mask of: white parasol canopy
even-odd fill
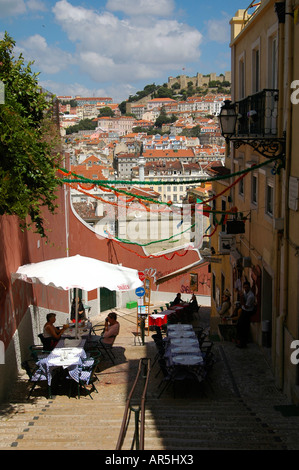
[[[18,279],[33,283],[40,283],[49,286],[55,287],[62,290],[79,289],[89,291],[100,287],[104,287],[110,290],[121,291],[127,291],[135,289],[143,285],[142,281],[139,278],[137,270],[105,262],[92,258],[79,255],[69,257],[59,258],[20,266],[17,271],[12,276],[14,280]],[[76,310],[76,337],[77,335],[78,312]]]

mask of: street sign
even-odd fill
[[[139,279],[143,282],[145,279],[145,274],[142,272],[138,272]]]
[[[145,294],[145,289],[143,287],[139,287],[135,290],[135,294],[139,297],[143,297]]]

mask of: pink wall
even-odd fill
[[[46,211],[43,212],[46,219],[46,225],[49,232],[50,239],[48,243],[38,235],[33,233],[33,229],[22,232],[19,226],[19,219],[14,216],[0,216],[0,238],[1,242],[0,259],[0,339],[7,347],[13,335],[17,329],[28,308],[29,305],[33,304],[52,309],[68,309],[67,297],[67,293],[53,288],[42,286],[35,286],[22,281],[11,282],[11,274],[17,271],[18,267],[25,264],[53,258],[66,256],[65,229],[63,204],[63,189],[61,188],[58,192],[59,201],[62,201],[56,216],[51,215]]]
[[[144,257],[143,249],[136,245],[123,246],[114,241],[101,238],[84,226],[73,213],[69,204],[65,209],[64,188],[59,188],[58,197],[59,208],[55,217],[44,210],[44,214],[49,241],[41,239],[39,235],[33,233],[33,230],[22,232],[19,227],[19,222],[17,218],[12,216],[0,216],[0,236],[2,248],[0,254],[0,340],[4,341],[6,348],[30,304],[51,309],[68,312],[68,293],[51,287],[31,285],[17,280],[12,286],[11,279],[11,273],[15,272],[20,265],[50,259],[57,258],[79,254],[100,259],[107,262],[118,263],[147,273],[154,280],[198,261],[198,254],[189,250],[185,256],[175,256],[169,261],[164,258],[150,259],[144,259],[131,252],[127,248]],[[190,293],[190,275],[186,273],[159,285],[159,291]],[[197,294],[210,295],[210,277],[207,266],[191,271],[198,273],[199,282]],[[95,292],[91,292],[89,298],[95,298]],[[152,282],[152,289],[156,290],[155,282]],[[66,235],[69,229],[69,237],[68,242]]]

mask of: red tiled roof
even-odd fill
[[[180,158],[187,157],[191,158],[195,156],[195,155],[192,149],[183,149],[175,150],[171,149],[163,150],[149,149],[151,150],[145,150],[143,153],[144,158],[161,158],[159,159],[168,158]]]

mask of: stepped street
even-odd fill
[[[222,341],[213,334],[215,363],[208,378],[201,384],[176,384],[175,391],[171,385],[158,399],[159,385],[163,377],[156,362],[151,371],[146,403],[145,438],[145,451],[172,452],[188,455],[189,463],[196,462],[199,450],[299,450],[299,412],[277,388],[265,352],[256,344],[250,343],[246,349],[237,349],[234,343]],[[30,399],[26,400],[28,390],[27,377],[22,375],[12,391],[9,401],[1,406],[0,421],[0,450],[99,450],[106,464],[127,463],[134,467],[139,465],[138,461],[116,461],[117,456],[122,459],[127,455],[139,456],[138,452],[130,454],[134,424],[134,415],[128,428],[127,436],[121,453],[111,453],[116,447],[127,397],[135,378],[140,358],[147,357],[154,359],[156,352],[151,330],[145,338],[145,345],[135,344],[132,332],[136,330],[136,310],[119,309],[120,333],[114,345],[115,365],[103,358],[99,369],[97,387],[98,393],[93,393],[91,398],[83,392],[79,400],[75,393],[68,397],[68,391],[58,388],[54,390],[52,399],[48,399],[46,387],[36,387]],[[199,323],[206,327],[209,322],[209,309],[205,307],[200,310]],[[97,320],[105,318],[105,311]]]

